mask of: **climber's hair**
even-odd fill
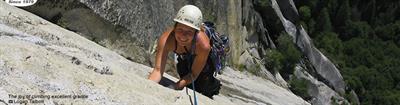
[[[175,22],[173,29],[174,31],[176,27],[178,23],[178,22]],[[200,31],[193,28],[195,30],[195,34],[196,34]]]

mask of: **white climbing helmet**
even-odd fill
[[[175,18],[174,19],[175,22],[178,22],[185,25],[189,26],[197,30],[200,30],[200,28],[202,21],[202,14],[201,10],[197,7],[193,5],[185,5],[179,10]]]

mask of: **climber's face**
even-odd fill
[[[194,36],[196,32],[195,29],[180,23],[177,23],[174,30],[175,34],[175,37],[178,43],[176,43],[180,46],[190,46],[193,39],[193,35]]]

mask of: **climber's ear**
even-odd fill
[[[203,22],[200,27],[200,31],[203,31],[204,33],[205,29],[205,24]]]

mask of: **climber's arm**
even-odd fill
[[[163,33],[164,34],[160,36],[159,41],[157,47],[157,52],[155,60],[155,66],[152,71],[148,78],[149,79],[155,82],[159,83],[163,75],[165,67],[168,54],[171,48],[171,44],[169,43],[170,41],[168,40],[169,36],[169,33],[173,30],[167,30],[167,31]]]

